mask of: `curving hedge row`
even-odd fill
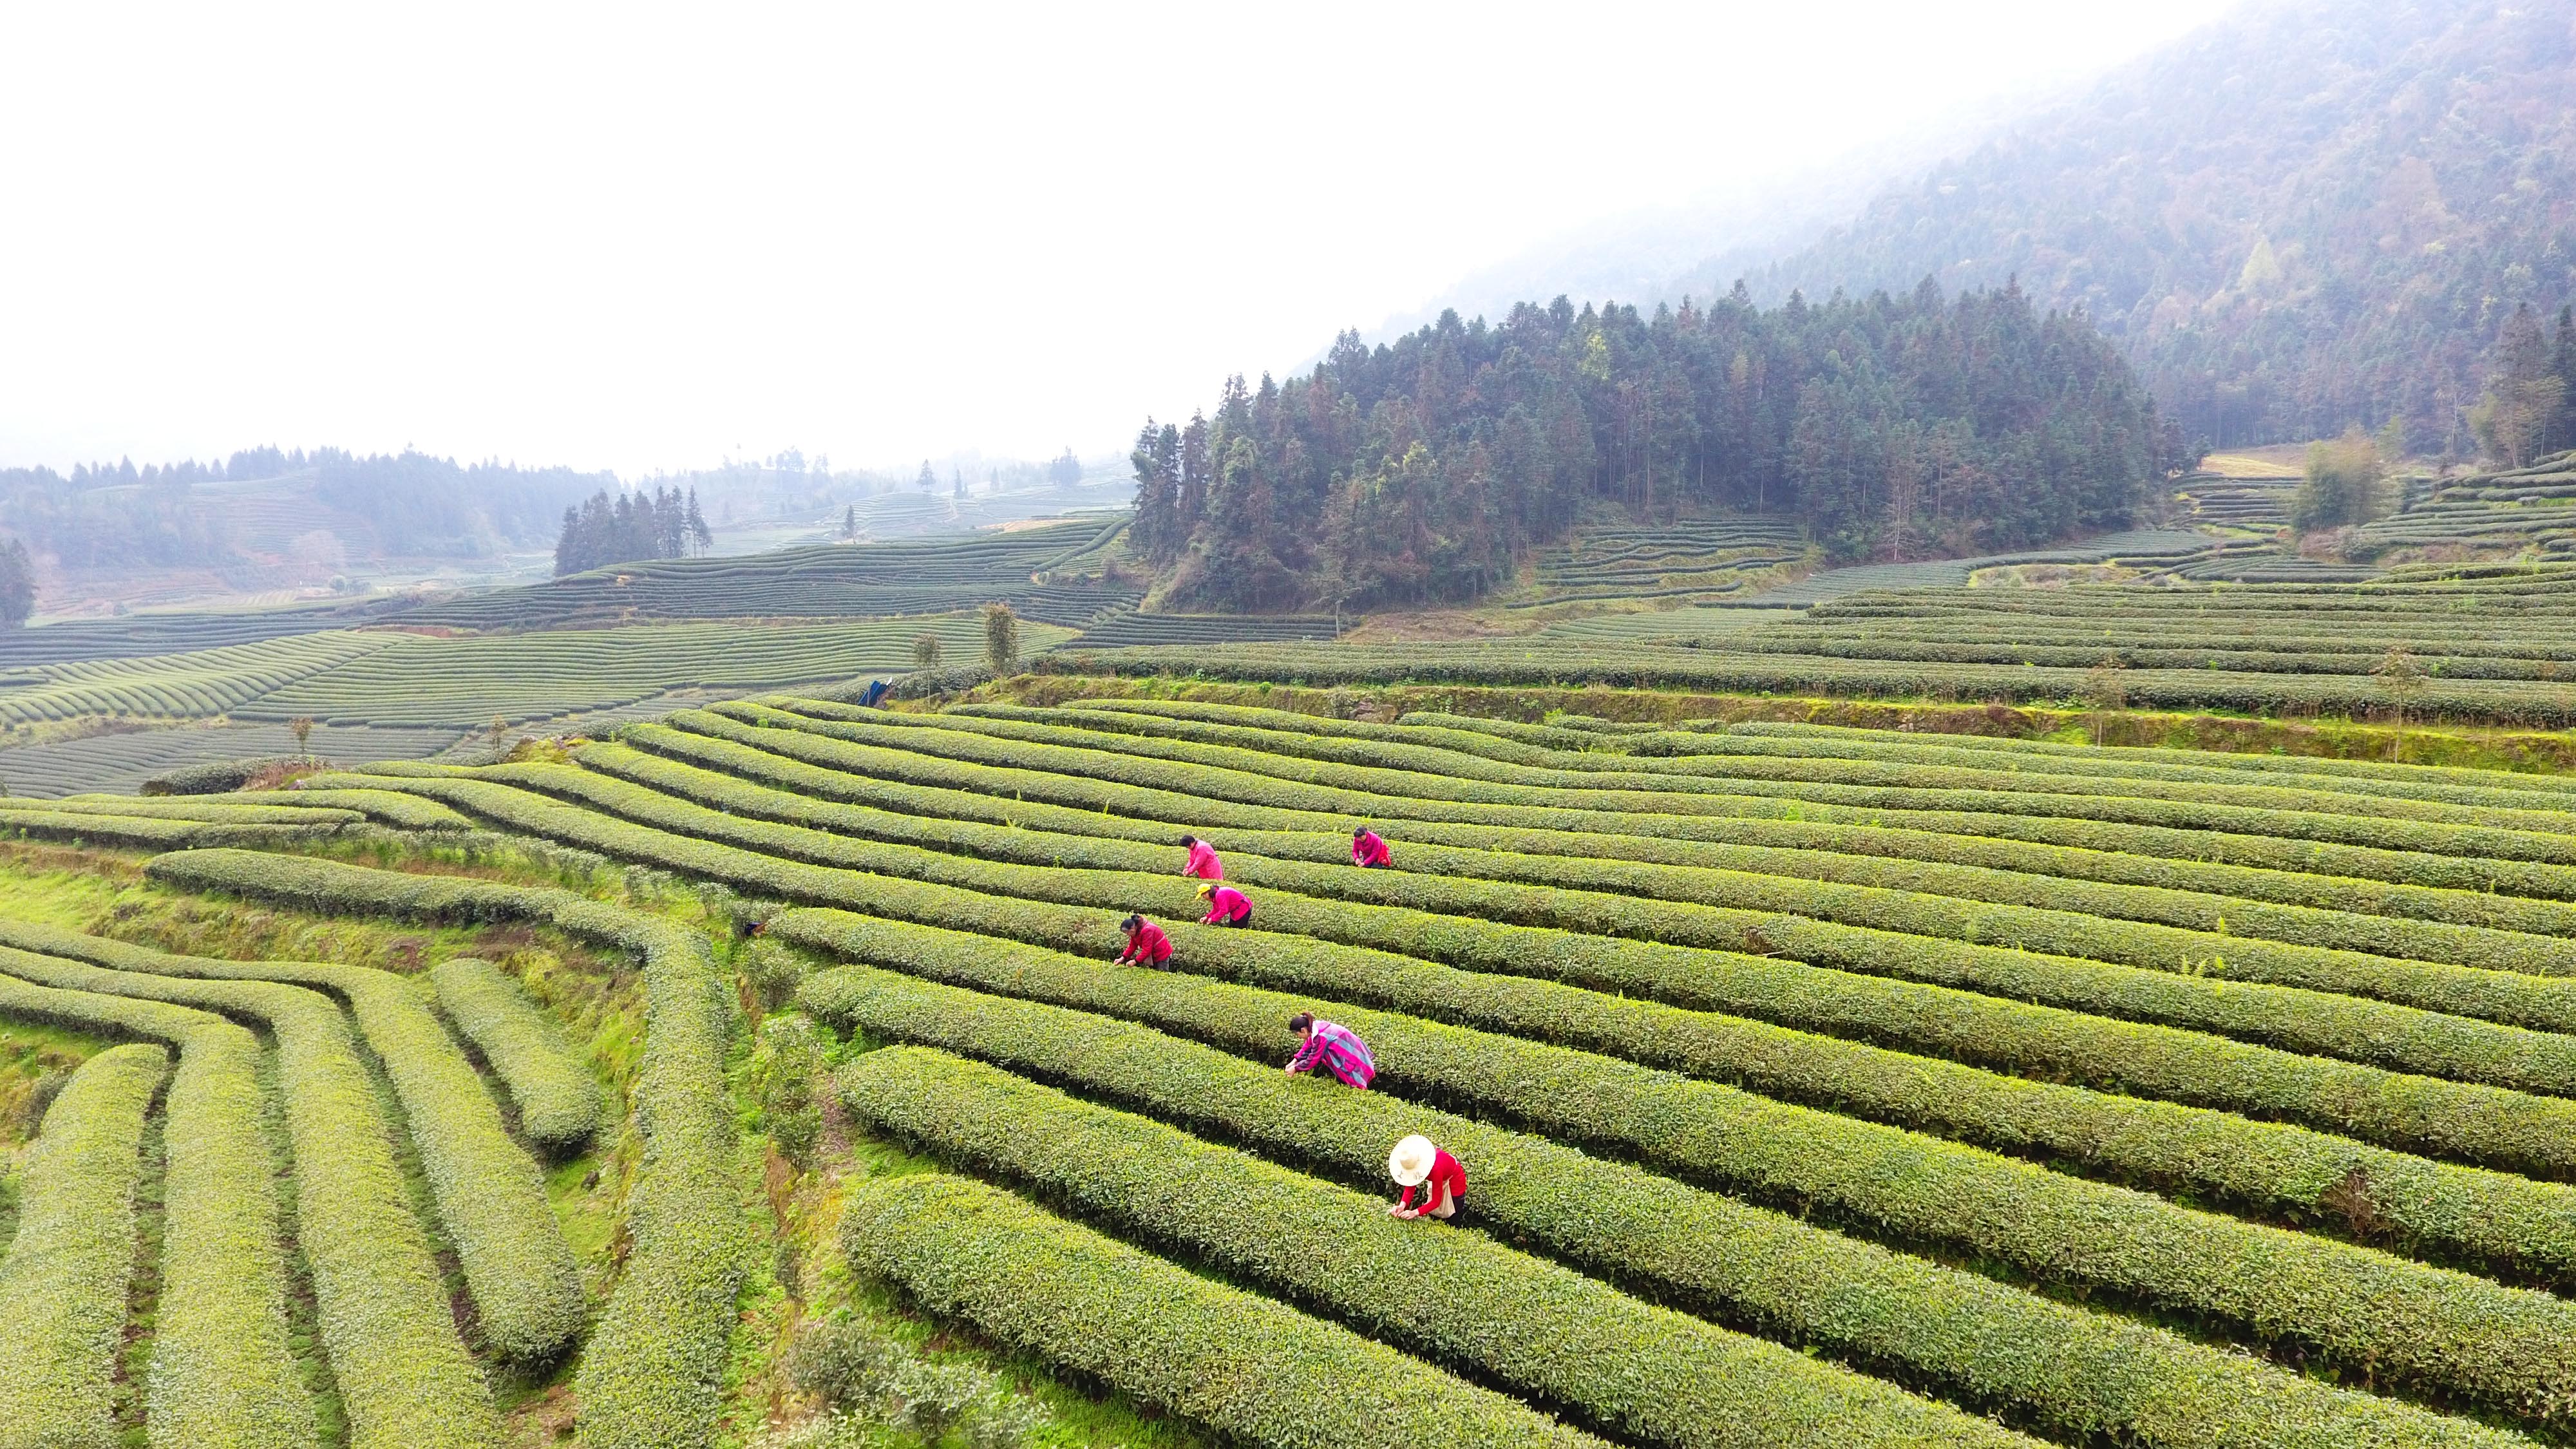
[[[1564,800],[1494,785],[1465,790],[1426,775],[1409,789],[1386,790],[1372,783],[1321,785],[1262,772],[1254,752],[1238,751],[1238,763],[1189,765],[1050,743],[1042,732],[1020,726],[1022,739],[932,728],[948,716],[927,716],[907,728],[788,712],[761,701],[717,705],[718,716],[797,735],[884,747],[931,758],[1049,771],[1263,807],[1302,809],[1358,819],[1455,821],[1725,840],[1743,817],[1883,824],[2065,844],[2131,849],[2167,856],[2576,900],[2576,870],[2548,861],[2555,848],[2522,840],[2504,843],[2537,858],[2505,858],[2458,831],[2379,821],[2356,841],[2277,835],[2266,812],[2174,812],[2133,820],[2088,805],[2084,797],[2019,793],[1753,788],[1729,795],[1669,797],[1660,809],[1625,809],[1616,801]],[[826,708],[808,701],[791,700],[801,710]]]
[[[278,901],[328,913],[390,914],[422,919],[543,921],[574,935],[630,951],[643,959],[647,1039],[635,1090],[635,1109],[645,1148],[627,1211],[633,1242],[625,1269],[584,1349],[578,1380],[581,1443],[608,1449],[653,1449],[710,1442],[716,1430],[735,1300],[744,1269],[735,1174],[735,1130],[722,1067],[731,1027],[731,998],[703,938],[660,919],[563,891],[403,873],[237,850],[204,850],[163,855],[146,864],[147,876],[169,883]]]
[[[1852,941],[1893,952],[1913,971],[1945,974],[1980,991],[1938,989],[1730,953],[1593,937],[1410,910],[1264,894],[1265,927],[1501,974],[1544,977],[1923,1049],[1973,1062],[2083,1081],[2121,1084],[2180,1101],[2302,1121],[2397,1148],[2547,1175],[2576,1173],[2576,1102],[2297,1055],[2008,999],[2103,979],[2119,985],[2121,968],[2083,968],[2021,953],[1862,932],[1784,917],[1764,918],[1759,928],[1811,956]],[[658,796],[637,806],[718,834],[866,862],[885,874],[822,866],[642,826],[485,780],[429,779],[407,782],[523,831],[782,899],[898,914],[911,899],[903,875],[960,890],[1179,917],[1195,907],[1189,883],[1173,876],[989,863],[905,847],[873,846],[785,826],[759,825]],[[2224,1007],[2263,1006],[2262,987],[2233,987],[2206,998]],[[2203,985],[2157,972],[2126,973],[2152,986]],[[584,791],[606,795],[614,782],[561,771]],[[2471,1035],[2503,1030],[2463,1021]]]
[[[842,1243],[850,1261],[896,1283],[936,1314],[966,1319],[997,1340],[1049,1359],[1154,1407],[1207,1425],[1233,1443],[1284,1449],[1603,1449],[1603,1441],[1377,1343],[1281,1304],[1203,1278],[979,1183],[937,1174],[912,1174],[856,1184],[843,1211]]]
[[[2067,851],[2032,847],[1989,849],[1996,861],[1955,858],[1962,843],[1935,844],[1941,837],[1918,837],[1902,856],[1926,863],[1909,871],[1850,857],[1837,845],[1761,849],[1771,842],[1746,838],[1734,845],[1666,845],[1649,856],[1611,846],[1620,857],[1662,864],[1759,871],[2057,909],[2206,930],[2221,921],[2232,934],[2503,970],[2556,974],[2576,973],[2576,946],[2560,940],[2533,940],[2500,931],[2576,937],[2576,910],[2552,902],[2508,901],[2462,892],[2380,892],[2362,904],[2363,917],[2350,913],[2351,883],[2307,877],[2266,880],[2260,873],[2188,863],[2156,863],[2145,876],[2104,882],[2160,888],[2150,891],[2110,890],[2078,883],[2086,873],[2121,870],[2125,859],[2109,852],[2087,850],[2073,873],[2060,868]],[[1483,848],[1545,854],[1602,855],[1593,847],[1548,849],[1517,841]],[[2445,925],[2370,920],[2367,915],[2420,915]],[[1443,834],[1432,843],[1476,846],[1484,843]],[[2373,910],[2383,896],[2415,909]],[[1882,845],[1866,855],[1899,855]],[[2249,899],[2239,888],[2250,885],[2259,893]],[[2280,911],[2282,905],[2316,909]]]
[[[1281,888],[1264,892],[1265,926],[1465,965],[1483,965],[1511,932],[1545,931],[1544,945],[1593,952],[1639,940],[1691,948],[1783,954],[1804,963],[1938,982],[2116,1017],[2191,1028],[2423,1074],[2517,1090],[2576,1095],[2576,1039],[2378,1001],[2145,968],[2131,968],[1799,916],[1393,871],[1369,871],[1237,855],[1236,881]],[[612,854],[660,851],[668,868],[690,849],[652,838],[668,830],[744,848],[780,865],[800,861],[1118,909],[1188,910],[1186,882],[1153,872],[1171,853],[1133,843],[906,816],[807,800],[704,771],[688,772],[705,804],[561,765],[517,765],[479,773],[506,779],[414,778],[404,785],[508,823]],[[2388,962],[2390,980],[2447,981],[2471,1004],[2545,1001],[2555,982]],[[532,786],[650,827],[652,836],[587,811],[553,809],[517,786]],[[1751,888],[1788,898],[1823,887],[1745,877]],[[831,829],[743,818],[755,812],[790,815]],[[1409,913],[1391,939],[1386,910]],[[878,844],[859,835],[902,838],[914,844]]]
[[[204,824],[354,824],[365,817],[352,809],[266,803],[240,803],[228,798],[188,796],[156,797],[102,795],[77,795],[42,801],[36,808],[57,813],[182,821]]]
[[[1764,1331],[2064,1438],[2108,1437],[2143,1446],[2231,1443],[2313,1446],[2514,1442],[2514,1436],[2300,1378],[2250,1359],[1861,1242],[1544,1141],[1379,1096],[1356,1097],[1118,1023],[1097,1038],[1047,1034],[1048,1023],[1002,1021],[978,1045],[1006,1056],[1044,1058],[1043,1073],[1171,1119],[1199,1124],[1319,1174],[1375,1185],[1387,1141],[1424,1130],[1471,1166],[1470,1210],[1478,1221],[1597,1273]],[[1399,1252],[1467,1236],[1396,1223],[1345,1199],[1313,1224],[1323,1241],[1281,1254],[1260,1233],[1326,1193],[1276,1170],[937,1052],[896,1046],[861,1056],[840,1078],[847,1104],[943,1150],[1043,1185],[1156,1236],[1219,1241],[1210,1255],[1245,1272],[1295,1272],[1346,1252],[1345,1241],[1379,1233]],[[1469,1303],[1494,1317],[1481,1332],[1509,1339],[1508,1351],[1572,1357],[1557,1373],[1592,1376],[1653,1344],[1587,1343],[1589,1326],[1528,1320],[1526,1299],[1493,1297],[1482,1274]],[[1763,1404],[1736,1416],[1788,1443],[1835,1426],[1804,1398],[1787,1425]],[[1296,1184],[1277,1211],[1230,1212],[1240,1181]],[[1353,1265],[1360,1293],[1429,1274],[1402,1261]],[[1191,1161],[1223,1175],[1194,1197],[1166,1175],[1165,1164]]]
[[[511,1138],[481,1079],[423,1002],[399,977],[371,968],[323,963],[232,961],[164,953],[135,945],[24,922],[0,921],[0,945],[142,975],[218,980],[281,982],[317,988],[348,1001],[363,1040],[386,1068],[443,1227],[468,1284],[483,1340],[504,1359],[543,1362],[565,1351],[582,1327],[585,1309],[577,1262],[549,1206],[537,1166]]]
[[[209,1013],[154,1002],[37,986],[0,971],[0,1013],[88,1030],[152,1038],[176,1045],[180,1061],[166,1095],[164,1138],[166,1154],[160,1287],[145,1393],[147,1427],[153,1449],[188,1449],[217,1444],[245,1449],[310,1449],[320,1438],[315,1411],[294,1358],[286,1310],[288,1279],[273,1181],[275,1167],[261,1122],[260,1047],[252,1032]]]
[[[1147,1120],[1088,1106],[993,1070],[930,1053],[897,1049],[865,1055],[839,1079],[842,1099],[856,1114],[975,1171],[1005,1175],[1128,1235],[1175,1247],[1229,1276],[1326,1312],[1371,1336],[1484,1377],[1633,1443],[1680,1446],[1988,1445],[2021,1442],[1992,1425],[1782,1347],[1655,1307],[1575,1272],[1528,1257],[1479,1234],[1437,1231],[1386,1216],[1379,1200],[1325,1184]]]
[[[1497,920],[1732,949],[1743,946],[1743,922],[1673,908],[1678,904],[1790,914],[1882,930],[2363,997],[2547,1031],[2576,1030],[2576,981],[2532,981],[2529,976],[2576,973],[2576,941],[2242,901],[2166,889],[2099,885],[1965,867],[1895,864],[1862,857],[1720,844],[1665,845],[1681,862],[1618,862],[1615,838],[1595,852],[1523,833],[1449,827],[1453,836],[1482,835],[1485,849],[1408,841],[1394,871],[1348,872],[1346,834],[1252,828],[1225,834],[1240,879],[1325,896],[1410,905]],[[1205,831],[1207,822],[1112,820],[1059,806],[1014,804],[1004,829],[978,819],[995,811],[955,792],[838,791],[883,796],[892,813],[864,811],[673,762],[643,759],[612,746],[584,750],[585,767],[742,814],[986,856],[1151,871],[1167,861],[1168,845],[1186,824]],[[1462,904],[1447,903],[1478,880],[1595,893],[1594,900],[1485,891]],[[477,771],[480,776],[547,788],[545,767]],[[1047,836],[1062,832],[1135,843],[1068,848]],[[730,747],[708,753],[735,764],[748,750]],[[960,829],[945,822],[962,808],[974,823]],[[2517,1050],[2546,1053],[2548,1045],[2517,1038]],[[1549,853],[1520,854],[1520,844],[1537,844]]]
[[[1536,763],[1508,763],[1418,740],[1353,739],[1303,729],[1219,724],[1111,710],[969,702],[935,716],[951,728],[969,720],[1131,737],[1125,749],[1157,758],[1187,758],[1196,751],[1245,751],[1275,760],[1273,772],[1297,778],[1310,760],[1361,770],[1420,772],[1454,780],[1536,788],[1720,794],[1743,782],[1894,788],[1912,791],[2026,792],[2268,811],[2287,816],[2358,817],[2551,833],[2550,802],[2521,798],[2502,800],[2409,797],[2402,793],[2323,790],[2226,778],[2211,780],[2156,766],[2079,777],[1999,768],[1991,757],[1952,763],[1918,763],[1897,744],[1881,752],[1863,744],[1687,731],[1628,737],[1628,757],[1581,753]]]
[[[2398,765],[2328,757],[2193,752],[2194,767],[2243,775],[2285,774],[2365,781],[2376,789],[2381,781],[2421,781],[2519,793],[2539,806],[2576,795],[2576,782],[2545,774],[2510,772],[2476,767],[2411,764]],[[2097,752],[2099,747],[1958,734],[1941,739],[1941,748],[1972,753],[2007,753],[2019,758],[2081,758]],[[1825,739],[1868,738],[1881,733],[1850,726],[1774,721],[1747,722],[1724,726],[1728,733]],[[1481,728],[1482,722],[1464,723],[1465,717],[1432,716],[1463,728]],[[2364,626],[2373,637],[2384,637],[2384,621],[2375,619]]]
[[[484,1377],[459,1337],[429,1244],[412,1212],[371,1082],[337,1005],[309,989],[260,982],[199,981],[110,970],[0,945],[0,972],[63,989],[143,998],[255,1018],[275,1034],[280,1095],[293,1152],[296,1235],[311,1270],[319,1326],[349,1418],[350,1443],[360,1449],[482,1449],[501,1432]]]
[[[1437,773],[1437,759],[1406,766],[1365,766],[1302,760],[1245,748],[1153,739],[1103,731],[952,714],[854,719],[860,710],[819,701],[788,699],[776,702],[832,735],[990,763],[1027,763],[1016,756],[1032,745],[1053,745],[1080,759],[1119,754],[1163,764],[1229,769],[1290,783],[1402,797],[1441,804],[1502,804],[1649,814],[1722,815],[1740,813],[1744,796],[1889,810],[1947,809],[2228,831],[2310,841],[2568,865],[2576,862],[2576,838],[2547,832],[2550,817],[2536,811],[2534,829],[2500,829],[2475,823],[2381,818],[2215,802],[2163,800],[2078,791],[2042,792],[2009,780],[1994,786],[1849,783],[1799,761],[1775,762],[1801,768],[1700,780],[1701,791],[1671,788],[1672,777],[1650,777],[1664,788],[1619,788],[1592,781],[1570,787],[1472,779]],[[739,705],[719,704],[717,711],[752,719]]]
[[[1736,1019],[1513,978],[1483,977],[1393,956],[1273,935],[1175,925],[1175,968],[1275,990],[1323,994],[1409,1015],[1582,1049],[1747,1088],[1765,1096],[1922,1131],[2172,1194],[2247,1207],[2259,1215],[2370,1234],[2393,1246],[2563,1288],[2576,1281],[2576,1190],[2507,1174],[2459,1168],[2277,1123],[2014,1077]],[[943,924],[1104,959],[1118,947],[1120,934],[1099,914],[1041,907],[1002,908],[980,918],[970,897]],[[838,910],[792,909],[769,919],[769,934],[851,960],[878,959],[885,922]],[[2350,1201],[2357,1180],[2366,1200]]]
[[[1966,736],[1909,737],[1895,732],[1757,722],[1700,729],[1655,729],[1604,739],[1545,727],[1517,727],[1511,735],[1484,728],[1496,722],[1426,711],[1407,713],[1396,725],[1322,718],[1281,710],[1192,702],[1115,698],[1068,703],[1089,719],[1126,714],[1295,734],[1426,745],[1512,764],[1589,771],[1708,772],[1703,756],[1771,754],[1955,767],[2072,778],[2287,788],[2326,797],[2350,796],[2357,804],[2394,798],[2519,810],[2550,810],[2576,803],[2576,793],[2547,777],[2517,777],[2300,757],[2234,757],[2193,751],[2102,749]]]
[[[566,1042],[557,1026],[491,963],[476,958],[454,958],[429,968],[440,1008],[484,1058],[509,1091],[526,1135],[551,1151],[570,1154],[596,1136],[603,1108],[600,1085]]]
[[[1598,1056],[1296,996],[1078,961],[1052,952],[891,923],[870,946],[871,956],[973,991],[912,998],[944,1019],[999,1008],[987,990],[1135,1020],[1252,1055],[1276,1056],[1290,1012],[1319,1008],[1370,1042],[1384,1087],[1519,1122],[1565,1142],[1599,1145],[1682,1174],[1863,1226],[1873,1233],[1968,1255],[2065,1287],[2155,1306],[2255,1340],[2306,1347],[2323,1361],[2386,1383],[2414,1385],[2545,1424],[2576,1414],[2576,1304],[2332,1241],[2209,1215],[2141,1193],[2068,1177],[1984,1151],[1808,1109]],[[849,1018],[879,1036],[950,1046],[950,1040],[870,1015],[827,984],[805,998],[820,1012]],[[862,992],[881,972],[855,967]]]
[[[336,826],[207,823],[145,817],[60,811],[46,808],[51,802],[14,803],[0,799],[0,834],[67,842],[154,849],[178,848],[211,840],[245,843],[287,843]]]
[[[1970,827],[2014,825],[2014,817],[1869,823],[1739,817],[1677,832],[1673,820],[1494,808],[1493,815],[1529,816],[1530,824],[1408,820],[1396,833],[1399,841],[1675,865],[1720,864],[1737,845],[1795,852],[1805,870],[1830,868],[1840,856],[1886,857],[2052,878],[2167,888],[2256,902],[2419,919],[2545,935],[2576,936],[2576,909],[2559,901],[2495,894],[2496,880],[2428,887],[2378,879],[2413,873],[2409,861],[2448,866],[2461,863],[2384,851],[2358,861],[2258,850],[2256,865],[2205,861],[2214,838],[2198,833],[2087,825],[2066,831],[2069,843],[1974,833]],[[832,800],[1135,839],[1167,839],[1147,822],[1187,822],[1189,827],[1314,832],[1345,840],[1351,818],[1377,818],[1369,800],[1350,801],[1350,815],[1249,804],[1041,771],[954,761],[745,724],[726,716],[688,710],[657,726],[628,727],[620,741],[658,755]],[[2576,872],[2535,865],[2521,871],[2567,873],[2566,890],[2576,893]],[[596,747],[583,753],[584,764],[619,774],[622,766],[593,759]],[[2283,843],[2238,836],[2241,846],[2278,846]],[[2329,873],[2347,866],[2371,872],[2359,878]],[[2218,854],[2237,848],[2217,838]],[[1632,823],[1654,833],[1624,833]]]
[[[278,791],[243,792],[223,799],[350,811],[392,827],[415,830],[470,829],[472,822],[457,813],[418,798],[376,789],[333,789],[296,787]]]
[[[1701,647],[1680,649],[1614,641],[1516,640],[1454,643],[1429,652],[1414,644],[1359,645],[1241,644],[1218,650],[1152,647],[1056,654],[1028,661],[1038,675],[1182,676],[1321,688],[1341,685],[1450,683],[1489,687],[1587,685],[1875,698],[2055,700],[2081,694],[2087,672],[2072,668],[1888,663],[1730,651],[1720,635]],[[2365,714],[2385,705],[2384,693],[2366,676],[2315,676],[2193,669],[2130,669],[2123,683],[2137,708],[2242,710],[2250,713]],[[2411,702],[2415,717],[2562,727],[2576,720],[2576,707],[2558,686],[2518,681],[2438,681]]]
[[[20,1222],[0,1268],[0,1444],[83,1449],[109,1449],[116,1444],[113,1381],[135,1258],[136,1202],[148,1112],[166,1072],[169,1056],[157,1045],[129,1044],[102,1051],[81,1065],[44,1115],[43,1127],[24,1162]]]

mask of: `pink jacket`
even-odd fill
[[[1224,872],[1215,850],[1207,843],[1201,840],[1190,847],[1186,864],[1183,872],[1184,876],[1198,878],[1210,881],[1222,881]]]

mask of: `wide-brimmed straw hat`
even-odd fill
[[[1417,1134],[1404,1138],[1395,1145],[1389,1156],[1390,1175],[1398,1185],[1410,1188],[1421,1185],[1431,1174],[1437,1149],[1427,1137]]]

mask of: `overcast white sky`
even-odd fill
[[[5,5],[0,26],[0,464],[209,457],[259,443],[399,449],[642,471],[800,447],[852,466],[974,449],[1025,456],[1120,447],[1143,419],[1209,403],[1224,372],[1280,369],[1553,235],[1723,182],[1792,173],[1960,106],[2104,68],[2212,18],[2224,0],[1592,4],[1574,4],[486,6]]]

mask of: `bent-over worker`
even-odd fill
[[[1168,963],[1173,953],[1173,947],[1166,933],[1157,925],[1135,913],[1121,921],[1121,928],[1126,934],[1125,948],[1112,964],[1162,967]]]
[[[1455,1218],[1466,1183],[1462,1167],[1449,1153],[1436,1147],[1429,1139],[1418,1134],[1404,1138],[1392,1149],[1388,1163],[1393,1180],[1404,1189],[1399,1202],[1388,1209],[1390,1215],[1409,1221],[1426,1215],[1446,1221]],[[1420,1207],[1414,1206],[1414,1192],[1418,1187],[1425,1193]]]
[[[1300,1047],[1283,1070],[1290,1074],[1304,1073],[1321,1064],[1335,1079],[1357,1090],[1367,1090],[1374,1075],[1373,1059],[1361,1038],[1347,1028],[1315,1017],[1312,1013],[1301,1012],[1290,1018],[1290,1029],[1300,1034]]]
[[[1390,865],[1391,853],[1384,839],[1364,825],[1355,829],[1351,850],[1354,863],[1363,868],[1384,868]]]
[[[1212,882],[1223,881],[1224,871],[1217,855],[1209,844],[1192,836],[1184,835],[1181,842],[1188,853],[1182,875]]]
[[[1241,892],[1230,886],[1220,885],[1201,885],[1198,896],[1209,904],[1209,911],[1200,924],[1236,927],[1248,926],[1252,912],[1251,903]]]

